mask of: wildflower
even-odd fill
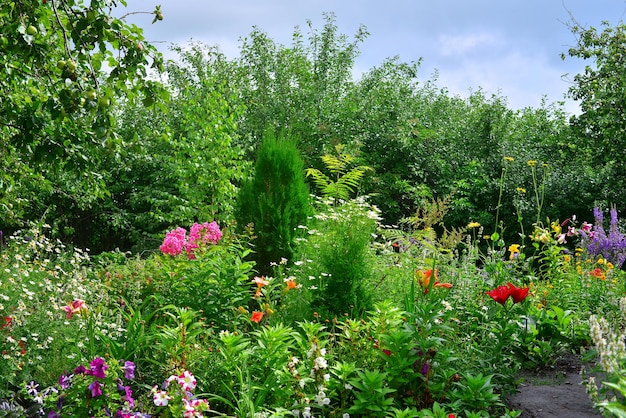
[[[469,223],[468,222],[467,228],[470,229],[477,228],[481,226],[481,224],[477,222],[473,221]]]
[[[91,392],[91,397],[95,397],[103,395],[102,394],[102,384],[98,381],[96,380],[89,385],[88,388]]]
[[[124,399],[127,403],[128,402],[129,407],[132,408],[134,407],[135,402],[132,396],[132,391],[130,387],[129,386],[125,386],[124,389],[125,394]]]
[[[486,292],[495,302],[499,303],[504,306],[509,297],[511,297],[514,303],[519,303],[526,299],[529,291],[528,287],[523,288],[519,288],[512,284],[513,283],[508,282],[506,286],[505,285],[499,286],[497,288],[490,291]]]
[[[259,287],[261,287],[269,285],[269,281],[265,280],[263,276],[259,277],[260,276],[255,276],[253,280],[254,283]]]
[[[527,163],[527,165],[531,167],[535,167],[537,163],[537,161],[535,160],[528,160]]]
[[[515,258],[519,255],[520,251],[520,245],[518,244],[513,244],[509,246],[508,251],[510,252],[510,256],[509,257],[511,260]]]
[[[514,160],[515,159],[509,156],[505,156],[504,155],[503,160],[509,162],[513,162]]]
[[[517,192],[522,194],[526,193],[526,189],[521,187],[517,187],[516,190]]]
[[[287,286],[287,290],[289,290],[297,288],[297,284],[295,280],[292,278],[289,279],[285,281],[285,282]]]
[[[184,391],[190,391],[196,388],[196,380],[192,374],[188,371],[184,371],[178,378],[178,382],[181,386]]]
[[[263,312],[255,311],[254,311],[251,316],[251,321],[256,323],[260,323],[264,315]]]
[[[415,273],[416,278],[418,279],[421,286],[424,290],[424,294],[427,294],[430,285],[430,281],[433,275],[433,269],[429,269],[427,270],[416,270]],[[437,280],[438,276],[438,271],[436,268],[434,272],[435,281],[431,287],[451,288],[453,284],[447,283],[442,283]]]
[[[59,379],[59,385],[62,389],[66,389],[70,386],[73,375],[68,375],[62,374]]]
[[[171,398],[166,391],[159,390],[154,393],[153,398],[154,404],[157,406],[167,406],[168,402]]]
[[[106,378],[105,372],[108,368],[108,365],[104,361],[104,359],[97,357],[90,362],[90,369],[85,373],[100,379]]]
[[[61,309],[65,311],[66,311],[66,319],[71,319],[72,315],[75,314],[79,314],[82,312],[87,310],[87,307],[84,301],[80,299],[76,299],[68,304],[68,305],[62,307]]]

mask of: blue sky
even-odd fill
[[[437,70],[437,86],[446,87],[451,94],[467,97],[470,92],[481,89],[488,94],[499,94],[506,97],[510,108],[539,107],[543,96],[549,102],[565,101],[565,109],[572,114],[578,111],[577,103],[563,98],[569,86],[567,79],[582,71],[588,62],[569,57],[564,61],[559,57],[577,42],[567,25],[573,18],[584,26],[600,28],[603,19],[615,26],[626,14],[626,0],[385,0],[235,0],[225,1],[203,0],[162,0],[163,21],[151,25],[151,16],[133,15],[132,22],[145,29],[145,36],[169,57],[168,48],[171,43],[185,45],[191,40],[217,46],[230,57],[238,56],[241,38],[249,34],[255,25],[279,44],[290,45],[294,27],[299,26],[305,34],[309,19],[318,30],[324,26],[323,13],[334,12],[339,32],[352,38],[361,24],[371,33],[360,47],[361,54],[355,64],[355,73],[359,74],[381,64],[386,58],[398,56],[401,61],[409,62],[421,60],[419,80],[428,81]],[[127,11],[150,10],[157,3],[129,0]]]

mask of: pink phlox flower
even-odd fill
[[[78,299],[76,299],[68,304],[68,305],[62,307],[61,309],[65,311],[66,311],[66,318],[70,320],[73,314],[78,314],[82,311],[87,309],[87,307],[84,300]]]
[[[163,243],[160,247],[161,252],[168,255],[175,256],[181,254],[186,242],[186,230],[179,227],[167,233]]]
[[[185,371],[178,377],[178,381],[184,391],[190,391],[194,389],[195,389],[197,383],[195,378],[189,371]]]

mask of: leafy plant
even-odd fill
[[[314,182],[320,190],[324,198],[332,198],[336,202],[349,200],[351,196],[358,191],[360,182],[367,171],[372,170],[368,167],[364,166],[350,167],[353,165],[355,158],[349,154],[343,152],[343,146],[339,143],[335,147],[338,156],[327,154],[321,157],[326,168],[330,173],[332,177],[330,177],[315,168],[308,168],[306,171],[306,177],[312,177]]]

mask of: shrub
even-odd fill
[[[253,225],[255,238],[253,239],[254,253],[252,257],[256,262],[259,273],[266,275],[271,274],[271,263],[276,262],[283,258],[291,259],[293,252],[293,245],[297,226],[305,224],[311,212],[309,200],[309,191],[304,178],[304,165],[295,143],[290,138],[277,138],[271,134],[267,134],[258,152],[253,178],[242,186],[237,203],[237,222],[241,230],[249,224]]]

